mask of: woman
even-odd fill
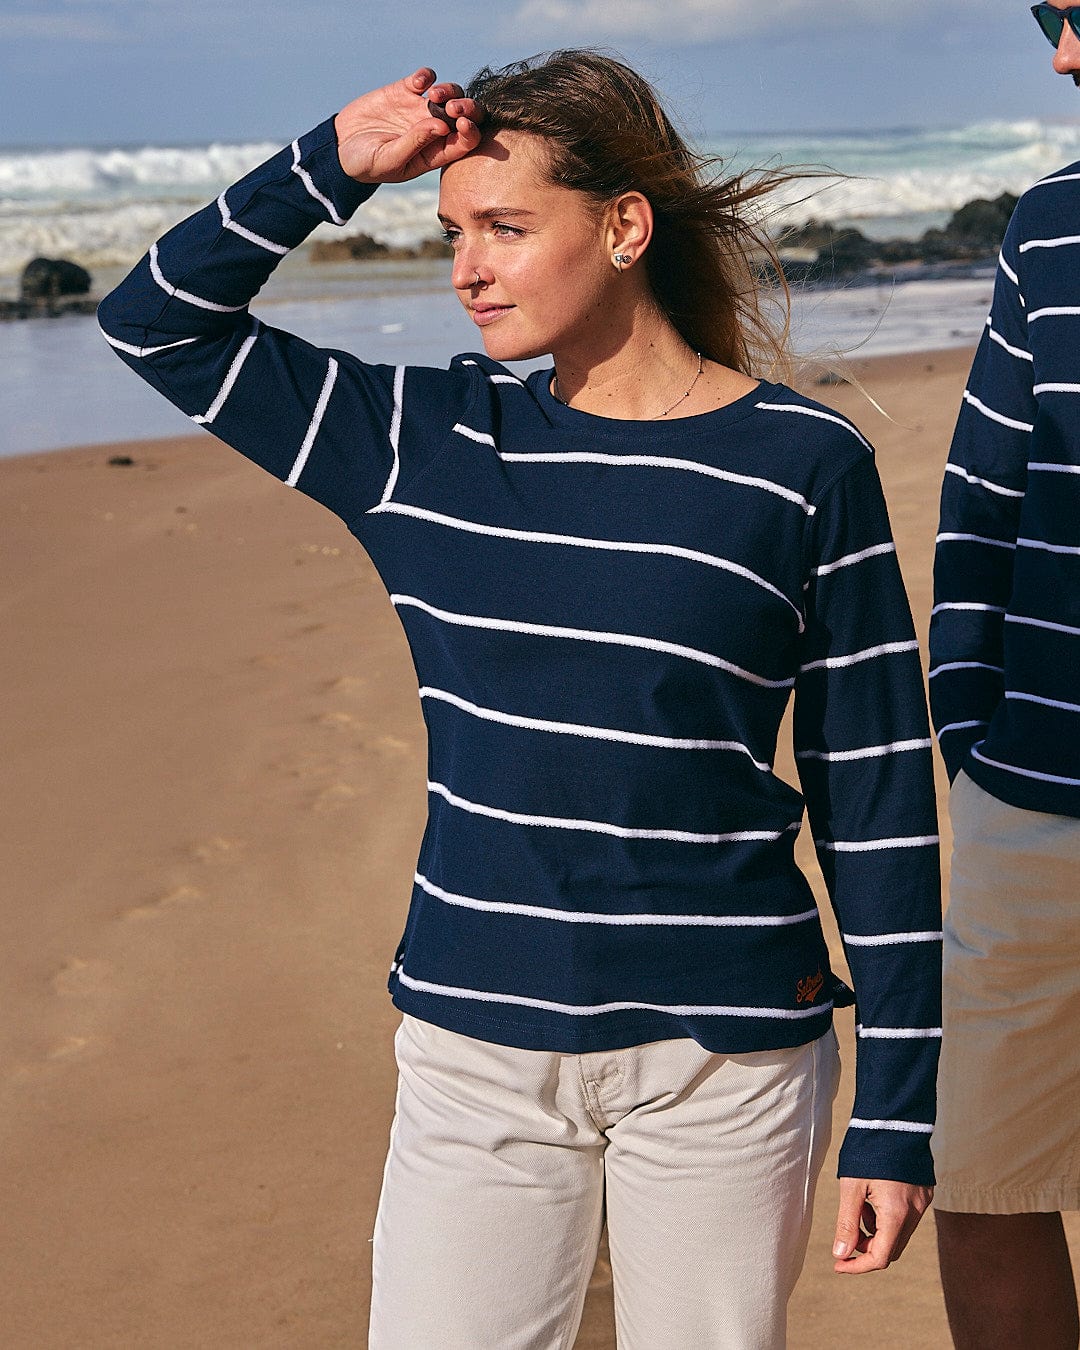
[[[781,351],[756,307],[754,233],[739,211],[763,188],[707,184],[646,83],[620,63],[585,51],[479,75],[467,96],[426,69],[358,99],[166,236],[101,308],[104,333],[132,366],[203,425],[341,516],[377,563],[412,647],[430,739],[429,821],[390,987],[401,1013],[397,1111],[376,1228],[371,1344],[380,1347],[564,1347],[572,1344],[606,1211],[622,1347],[781,1347],[786,1303],[802,1262],[838,1072],[830,1010],[850,992],[832,975],[811,891],[792,860],[804,802],[771,768],[781,716],[794,688],[796,752],[815,840],[854,972],[860,1024],[856,1111],[842,1149],[837,1269],[879,1269],[900,1253],[931,1196],[930,1132],[938,1030],[938,879],[931,760],[917,651],[870,447],[844,419],[750,372],[761,346]],[[454,251],[452,282],[487,349],[440,370],[372,366],[262,326],[246,308],[276,262],[323,220],[344,221],[381,183],[406,180],[441,169],[439,214]],[[548,353],[555,368],[522,381],[500,363]]]

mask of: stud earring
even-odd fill
[[[621,270],[625,265],[629,265],[633,260],[631,255],[623,253],[617,253],[613,255],[613,263]]]

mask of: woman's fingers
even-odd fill
[[[335,120],[342,168],[359,182],[406,182],[428,171],[439,169],[475,149],[481,139],[478,125],[483,113],[475,100],[465,97],[461,85],[451,81],[437,81],[435,70],[424,65],[395,83],[361,96],[341,111]]]
[[[836,1259],[834,1268],[838,1273],[855,1274],[884,1269],[901,1255],[932,1198],[932,1189],[900,1182],[842,1178],[840,1185],[840,1202],[833,1253]]]

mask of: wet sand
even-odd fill
[[[336,519],[206,436],[22,457],[0,462],[0,601],[8,637],[0,649],[5,718],[0,909],[7,941],[2,980],[0,1326],[11,1349],[356,1346],[364,1341],[369,1238],[393,1101],[393,1009],[385,992],[385,973],[400,932],[425,808],[423,731],[407,647],[375,572]],[[939,480],[970,352],[857,361],[853,370],[895,421],[887,421],[851,385],[810,390],[855,419],[875,444],[920,634],[925,637]],[[882,1276],[836,1278],[828,1252],[835,1209],[834,1154],[851,1093],[848,1075],[837,1107],[837,1135],[821,1187],[810,1255],[792,1306],[790,1346],[803,1350],[869,1337],[883,1350],[948,1346],[928,1221],[900,1264]],[[610,1278],[600,1259],[577,1346],[611,1348]],[[851,1014],[837,1018],[850,1075]]]

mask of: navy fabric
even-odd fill
[[[792,858],[804,797],[771,770],[782,716],[794,692],[795,749],[811,825],[854,975],[860,1028],[855,1113],[840,1158],[844,1174],[928,1183],[939,1023],[940,891],[930,741],[916,644],[871,449],[849,422],[783,386],[765,383],[720,411],[670,422],[633,422],[583,415],[552,398],[549,371],[522,380],[482,355],[457,357],[448,370],[375,366],[259,324],[245,307],[277,260],[323,220],[346,217],[367,194],[342,173],[328,121],[169,233],[100,308],[106,337],[137,372],[224,440],[337,513],[375,561],[410,641],[430,743],[429,812],[405,935],[393,961],[390,988],[401,1010],[461,1033],[521,1047],[576,1053],[689,1035],[711,1050],[731,1053],[801,1044],[820,1036],[850,992],[833,976],[811,889]]]
[[[1080,349],[1080,165],[1073,165],[1038,183],[1021,197],[1007,231],[999,263],[992,307],[976,356],[956,428],[943,487],[935,572],[935,603],[931,624],[931,708],[951,780],[961,768],[986,792],[1014,806],[1056,815],[1080,816]]]

